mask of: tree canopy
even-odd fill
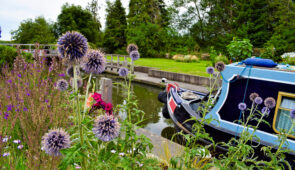
[[[37,17],[35,20],[29,19],[22,22],[17,30],[11,32],[12,36],[12,39],[19,43],[33,43],[38,42],[44,44],[54,43],[56,38],[55,37],[53,33],[52,26],[52,24],[47,22],[44,17]]]

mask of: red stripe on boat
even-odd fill
[[[174,100],[173,97],[170,97],[169,103],[169,107],[170,107],[173,113],[174,113],[174,111],[177,105]]]

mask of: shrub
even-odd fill
[[[190,62],[190,55],[185,55],[183,59],[184,62]]]
[[[272,47],[265,47],[267,48],[263,49],[261,54],[260,55],[261,58],[265,58],[272,59],[274,58],[274,48]]]
[[[190,57],[191,62],[195,62],[199,63],[200,61],[200,59],[196,56],[194,55]]]
[[[283,59],[283,62],[287,64],[294,65],[295,65],[295,58],[293,57],[287,57]]]
[[[251,44],[249,39],[238,40],[234,39],[228,46],[227,44],[227,50],[229,54],[231,60],[236,61],[234,60],[240,61],[249,57],[251,57],[252,53],[252,51],[253,45]]]
[[[14,60],[17,55],[17,50],[15,48],[8,46],[0,45],[0,67],[1,67],[6,64],[9,64],[7,65],[12,66]]]
[[[33,61],[33,57],[32,53],[22,52],[21,54],[23,58],[24,58],[26,62],[32,62]]]

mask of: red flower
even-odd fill
[[[101,94],[97,93],[94,93],[92,96],[95,101],[99,102],[101,99]]]
[[[112,103],[107,103],[105,109],[107,111],[111,111],[113,106],[112,107]]]
[[[106,104],[102,99],[99,103],[101,107],[101,108],[105,110],[106,106]]]

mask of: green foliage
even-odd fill
[[[262,58],[274,59],[275,61],[274,54],[274,47],[268,47],[264,48],[260,56]]]
[[[12,66],[14,60],[17,55],[17,50],[13,47],[8,46],[0,45],[0,67],[1,67],[6,64],[9,64],[7,65]]]
[[[227,48],[228,53],[232,60],[240,61],[249,57],[251,57],[252,53],[252,48],[253,46],[248,39],[238,40],[234,39],[230,44],[226,46]]]
[[[25,61],[29,63],[33,62],[33,54],[31,53],[23,52],[22,50],[21,55],[25,60]]]
[[[53,25],[50,23],[46,21],[44,17],[37,17],[34,21],[31,19],[26,20],[22,22],[21,23],[18,29],[12,32],[12,39],[13,39],[18,43],[35,43],[37,42],[43,44],[48,44],[53,43],[57,40],[56,39],[53,32]]]
[[[89,42],[93,43],[97,46],[100,46],[102,41],[102,35],[100,31],[101,27],[100,21],[96,21],[93,15],[87,9],[83,9],[81,6],[69,5],[67,2],[66,4],[62,6],[62,8],[61,12],[58,16],[57,21],[55,24],[54,29],[55,27],[55,33],[59,36],[68,31],[77,31],[81,33],[87,38]]]
[[[106,22],[106,26],[104,42],[104,46],[108,48],[107,52],[112,53],[113,53],[118,50],[122,49],[126,50],[125,49],[127,45],[125,31],[127,29],[127,25],[125,9],[122,5],[121,1],[120,0],[116,0],[113,4],[109,1],[107,1],[107,10],[106,8],[107,15]],[[123,51],[122,52],[118,54],[123,54],[127,52],[122,53]]]
[[[295,65],[295,57],[287,57],[283,59],[283,62],[290,65]]]

